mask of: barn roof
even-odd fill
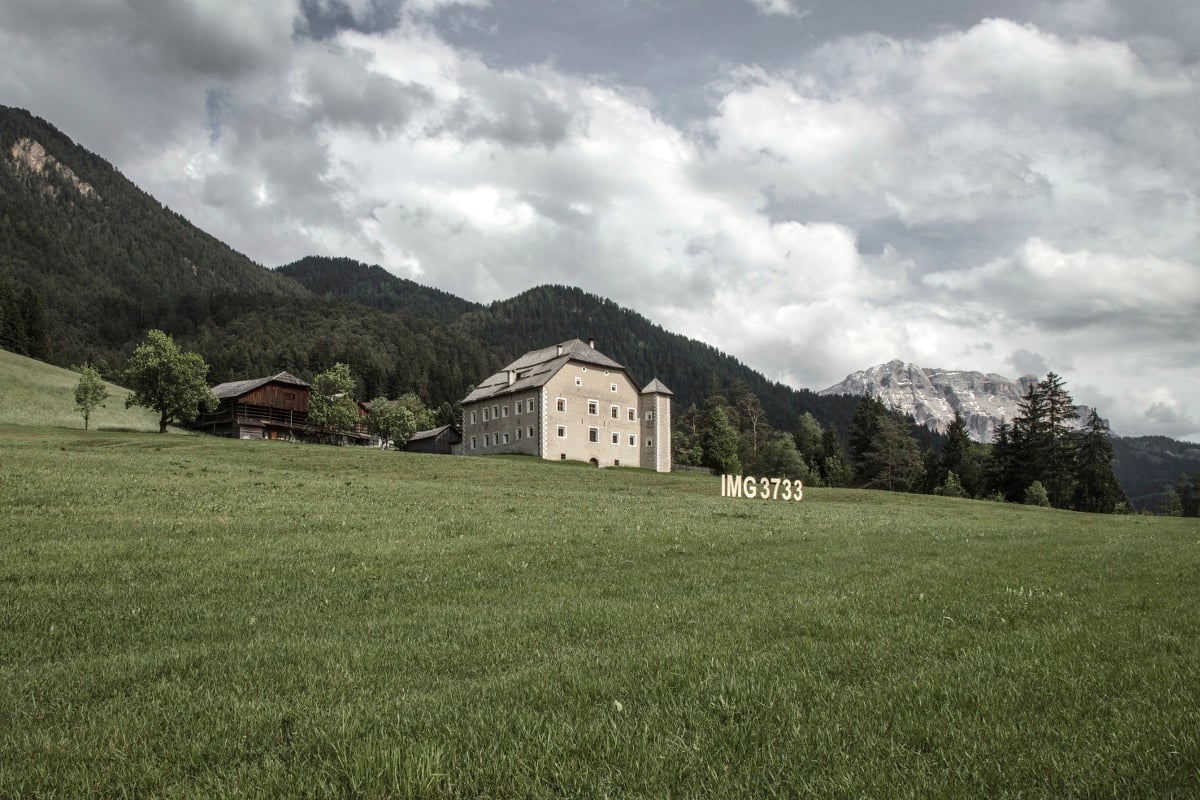
[[[408,440],[410,442],[428,439],[434,439],[449,429],[453,434],[457,434],[457,430],[451,425],[443,425],[443,426],[430,430],[416,432],[411,435]]]
[[[239,397],[270,383],[278,383],[296,386],[309,389],[311,385],[285,371],[273,376],[255,379],[222,383],[215,386],[210,390],[219,399]]]

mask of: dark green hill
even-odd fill
[[[1200,444],[1184,442],[1160,436],[1145,436],[1141,437],[1114,437],[1112,441],[1115,459],[1114,471],[1127,495],[1138,510],[1155,510],[1161,494],[1183,474],[1192,475],[1200,472]]]
[[[482,306],[438,289],[427,287],[410,280],[397,277],[377,265],[367,265],[348,258],[338,258],[311,256],[279,268],[277,272],[297,281],[315,294],[328,298],[349,301],[387,312],[403,312],[441,322],[450,322]]]

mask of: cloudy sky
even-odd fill
[[[637,310],[666,328],[707,341],[779,381],[820,390],[859,369],[896,358],[929,367],[1063,376],[1075,400],[1097,406],[1118,433],[1200,438],[1200,9],[1195,0],[817,0],[5,0],[0,23],[0,103],[28,108],[108,160],[158,199],[265,266],[278,266],[309,254],[348,256],[480,302],[502,299],[544,282],[575,285]]]

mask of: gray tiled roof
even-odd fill
[[[659,394],[674,395],[662,382],[655,378],[641,390],[641,394],[650,394],[655,393]]]
[[[562,343],[526,353],[483,381],[463,400],[464,404],[502,395],[515,393],[543,386],[567,363],[575,362],[624,371],[623,366],[579,339],[573,339]],[[509,383],[509,372],[515,373],[513,383]]]
[[[239,397],[271,382],[293,385],[309,389],[310,384],[286,372],[282,372],[276,375],[263,378],[223,383],[213,387],[211,391],[219,399]]]

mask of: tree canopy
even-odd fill
[[[171,420],[186,422],[194,421],[201,410],[208,411],[215,409],[217,402],[207,384],[208,366],[199,354],[185,351],[177,346],[171,336],[157,329],[151,329],[129,360],[124,380],[133,393],[126,399],[126,408],[137,404],[159,413],[159,432],[164,434]]]

